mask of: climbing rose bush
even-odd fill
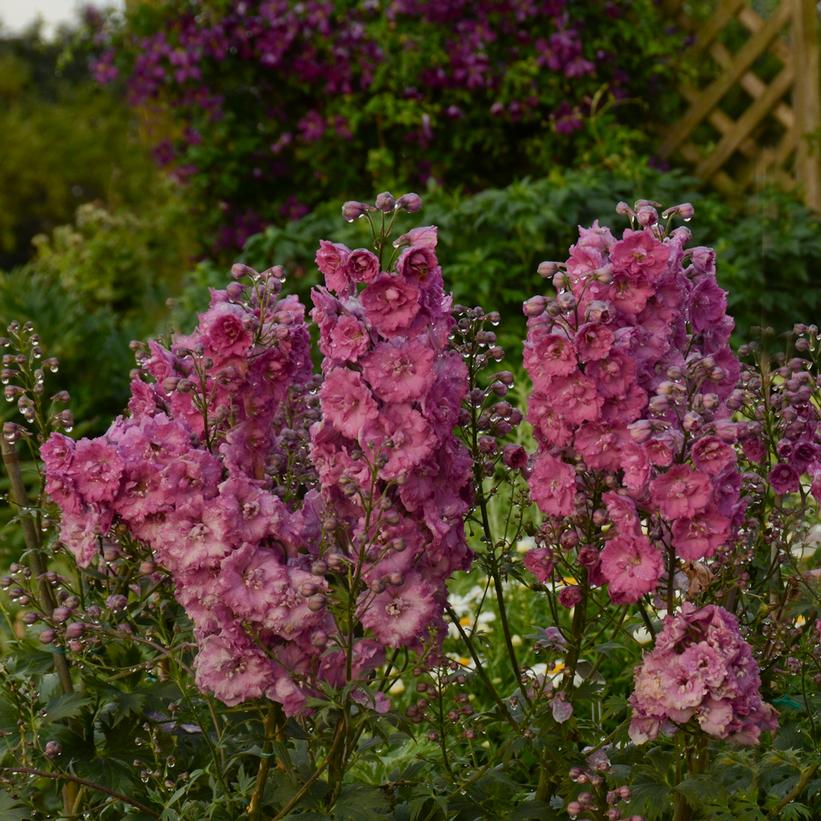
[[[25,549],[2,582],[10,631],[0,692],[2,803],[16,817],[83,813],[106,820],[134,810],[148,817],[324,817],[469,818],[521,816],[638,820],[737,817],[752,806],[763,818],[818,809],[815,728],[819,658],[817,542],[821,461],[818,327],[798,324],[779,353],[768,333],[733,352],[726,296],[715,282],[715,253],[691,242],[692,206],[618,205],[627,228],[583,227],[566,260],[539,265],[548,290],[525,302],[524,380],[497,340],[498,312],[451,303],[437,252],[438,229],[410,223],[422,199],[383,192],[373,203],[345,202],[342,216],[364,228],[360,248],[320,239],[315,260],[325,284],[314,289],[310,314],[285,289],[285,271],[234,265],[230,284],[215,292],[193,331],[133,345],[137,362],[128,407],[101,437],[74,437],[67,392],[44,387],[59,363],[45,356],[35,329],[10,323],[3,362],[4,393],[23,417],[4,424],[3,457]],[[40,484],[20,463],[25,453],[39,458]]]

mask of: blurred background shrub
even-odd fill
[[[652,0],[520,3],[515,0],[319,0],[309,3],[272,0],[229,3],[219,0],[157,0],[128,3],[126,15],[87,16],[92,34],[95,76],[102,82],[124,85],[132,105],[152,115],[156,155],[175,177],[188,181],[202,208],[199,216],[220,247],[235,248],[267,222],[283,223],[325,200],[360,197],[374,189],[416,187],[433,178],[446,187],[474,191],[567,166],[593,165],[607,169],[650,147],[645,125],[651,112],[661,118],[678,106],[678,96],[669,92],[682,39]]]

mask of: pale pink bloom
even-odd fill
[[[555,516],[563,516],[570,515],[573,511],[575,492],[575,473],[572,467],[548,453],[542,453],[537,456],[529,481],[531,496],[544,514]]]
[[[675,465],[655,479],[652,484],[652,499],[663,515],[672,520],[691,517],[705,508],[710,500],[711,488],[709,477],[696,471],[688,465]]]
[[[388,402],[406,402],[423,398],[433,382],[435,376],[433,368],[436,352],[421,338],[392,341],[380,343],[362,362],[363,374],[378,398]]]
[[[324,412],[336,429],[350,438],[356,438],[368,422],[378,418],[378,409],[375,401],[362,377],[359,373],[343,368],[334,368],[326,376],[320,392]]]

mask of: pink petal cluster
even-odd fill
[[[471,457],[453,433],[467,388],[467,371],[458,353],[448,350],[451,299],[443,290],[441,270],[435,254],[436,228],[416,228],[402,239],[406,244],[392,271],[340,281],[336,255],[344,259],[348,251],[324,242],[316,258],[328,286],[314,289],[312,316],[319,328],[324,380],[319,396],[324,419],[312,429],[312,458],[317,468],[326,509],[334,511],[334,521],[325,524],[328,533],[346,533],[345,539],[330,540],[326,548],[363,586],[357,593],[358,616],[367,636],[357,642],[376,640],[383,647],[419,646],[441,633],[446,580],[454,570],[467,568],[471,560],[462,523],[470,502]]]
[[[714,255],[698,248],[686,249],[691,232],[685,227],[663,234],[656,219],[646,219],[639,230],[626,229],[620,239],[598,224],[582,230],[565,264],[548,263],[558,295],[552,300],[536,297],[524,304],[529,323],[523,362],[534,384],[527,413],[539,445],[530,476],[531,497],[549,517],[568,517],[583,511],[592,516],[595,504],[587,489],[600,482],[611,490],[610,525],[599,566],[587,563],[590,583],[604,575],[614,602],[632,602],[655,589],[664,572],[662,553],[672,545],[679,557],[691,561],[710,556],[730,538],[741,517],[740,476],[732,444],[737,436],[726,401],[738,382],[739,366],[728,345],[733,322],[726,314],[726,296],[715,282]],[[641,522],[663,522],[652,542],[642,534]],[[656,212],[645,204],[642,213]]]
[[[262,696],[281,702],[288,715],[303,710],[332,620],[321,600],[326,583],[309,572],[319,538],[319,500],[307,461],[308,428],[316,416],[308,410],[312,382],[308,333],[303,308],[295,297],[278,298],[281,282],[275,270],[212,293],[211,304],[191,336],[176,336],[168,349],[153,341],[142,357],[139,377],[133,381],[128,414],[117,418],[103,437],[76,442],[55,433],[42,448],[48,492],[63,510],[61,540],[83,566],[99,556],[101,538],[116,524],[147,544],[174,579],[177,597],[194,623],[199,649],[195,667],[197,684],[230,705]]]
[[[639,744],[655,739],[660,732],[669,733],[692,720],[708,735],[742,744],[757,744],[761,732],[777,729],[777,712],[761,699],[759,670],[749,645],[740,634],[738,623],[733,615],[719,606],[709,605],[698,609],[686,602],[680,613],[667,617],[653,650],[647,654],[635,673],[635,688],[630,700],[632,715],[629,733],[634,743]]]

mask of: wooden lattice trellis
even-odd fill
[[[684,0],[669,0],[665,5],[669,14],[676,16],[679,23],[694,34],[689,56],[698,59],[711,59],[719,70],[703,88],[686,85],[682,90],[689,107],[685,113],[664,135],[659,153],[664,157],[680,156],[693,167],[696,175],[728,193],[738,193],[770,181],[792,187],[798,186],[809,206],[821,211],[821,101],[817,14],[815,0],[780,0],[771,15],[763,17],[744,0],[721,0],[710,18],[697,28],[687,15]],[[733,53],[722,41],[722,34],[728,27],[741,25],[748,39]],[[768,60],[767,80],[761,78],[759,65]],[[734,113],[727,113],[728,101]],[[739,99],[746,101],[740,110]],[[781,66],[773,73],[772,65]]]

